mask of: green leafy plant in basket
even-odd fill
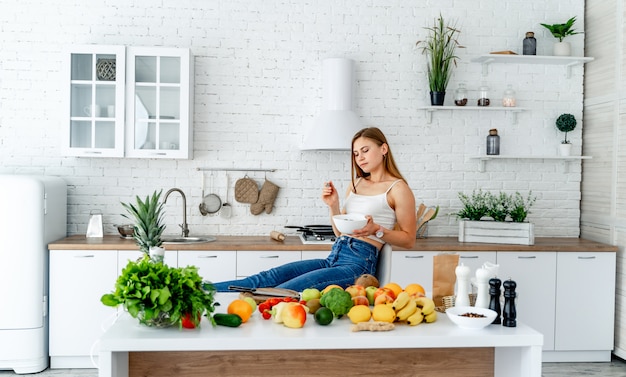
[[[518,192],[511,196],[510,200],[511,206],[509,214],[513,222],[524,222],[526,218],[530,212],[530,209],[536,200],[536,197],[532,195],[532,191],[530,191],[526,199]]]
[[[481,190],[476,191],[474,190],[471,196],[469,196],[463,193],[459,193],[458,196],[461,201],[463,208],[458,212],[456,214],[457,218],[466,219],[473,221],[478,221],[485,216],[487,216],[489,207],[488,206],[487,195]]]

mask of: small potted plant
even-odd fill
[[[458,44],[457,36],[461,32],[456,27],[455,23],[451,24],[447,23],[441,15],[434,22],[433,26],[424,28],[429,32],[425,40],[416,42],[416,45],[421,47],[422,53],[427,55],[427,75],[429,83],[431,101],[431,105],[435,105],[439,106],[443,105],[446,89],[453,71],[453,65],[456,66],[456,48],[464,48]]]
[[[554,48],[553,53],[556,56],[571,56],[571,46],[569,42],[564,42],[563,39],[568,36],[583,33],[574,30],[573,26],[576,20],[576,17],[571,17],[566,23],[560,24],[547,24],[541,23],[541,25],[548,29],[553,36],[559,40],[559,42],[554,44]]]
[[[526,199],[518,192],[510,197],[510,207],[509,215],[513,222],[517,222],[519,223],[524,222],[526,218],[530,212],[530,209],[536,200],[536,197],[532,196],[532,190],[528,195]]]
[[[567,137],[567,133],[573,131],[576,127],[577,123],[575,117],[571,114],[561,114],[556,120],[556,126],[558,130],[565,133],[564,139],[560,145],[560,152],[561,156],[569,156],[571,152],[571,144]]]

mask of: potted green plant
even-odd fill
[[[577,123],[575,117],[571,114],[564,113],[566,114],[562,114],[557,118],[555,123],[558,130],[565,133],[564,139],[560,145],[560,154],[563,156],[569,156],[571,152],[571,144],[567,137],[567,133],[573,131],[576,127]]]
[[[456,66],[456,48],[464,48],[458,42],[457,38],[460,32],[455,23],[450,24],[446,22],[441,14],[435,20],[433,26],[424,28],[429,31],[426,39],[415,44],[421,48],[423,54],[427,55],[427,74],[429,85],[431,100],[431,105],[435,105],[439,106],[443,105],[446,90],[453,71],[453,66]]]
[[[530,209],[536,200],[536,197],[532,196],[532,190],[528,195],[526,199],[518,192],[510,197],[510,208],[509,215],[513,222],[517,222],[519,223],[524,222],[526,218],[530,212]]]
[[[559,42],[555,43],[553,52],[555,56],[567,56],[571,55],[571,46],[569,42],[565,42],[563,41],[565,37],[573,35],[583,33],[574,30],[573,26],[576,20],[576,17],[571,17],[566,23],[558,24],[547,24],[541,23],[541,25],[548,29],[553,36],[559,40]]]

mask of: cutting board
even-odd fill
[[[299,300],[300,296],[299,292],[292,290],[288,289],[276,288],[251,288],[231,286],[230,285],[229,290],[240,291],[240,298],[249,297],[253,298],[255,302],[259,303],[265,301],[270,298],[277,297],[291,297]]]

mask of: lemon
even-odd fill
[[[391,305],[383,304],[379,304],[374,306],[372,313],[372,318],[376,321],[393,323],[396,317],[396,313],[394,309],[393,309]]]
[[[354,305],[349,311],[347,315],[353,323],[366,322],[370,320],[371,316],[371,311],[369,306],[363,305]]]

